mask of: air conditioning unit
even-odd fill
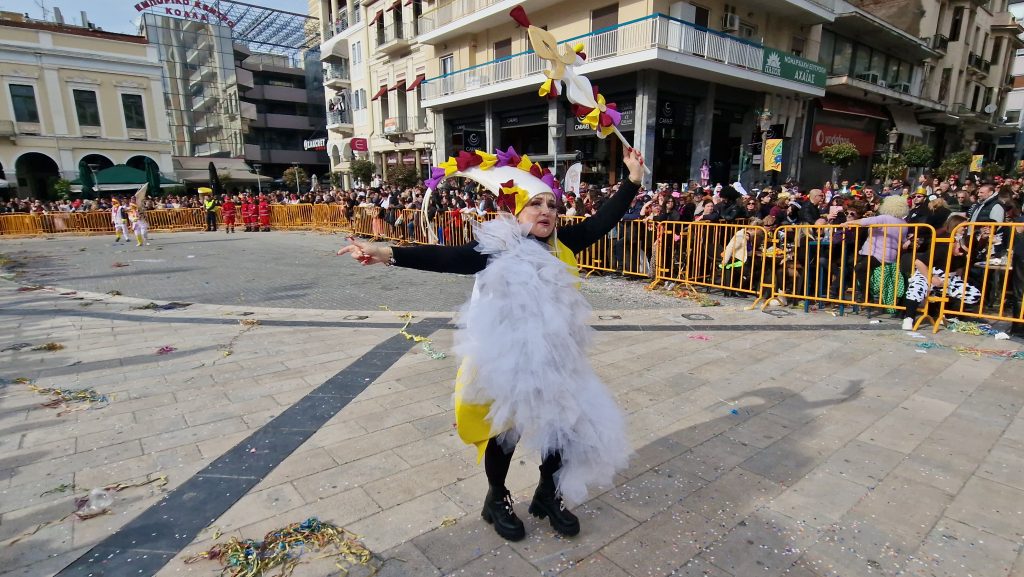
[[[730,13],[726,13],[723,17],[722,31],[727,32],[735,32],[739,30],[740,22],[739,16],[735,14]]]

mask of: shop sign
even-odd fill
[[[824,147],[840,143],[851,143],[856,147],[861,156],[871,156],[874,151],[875,136],[873,133],[821,124],[814,124],[812,131],[810,147],[810,152],[820,152]]]
[[[415,163],[415,153],[411,152],[407,152],[402,154],[402,160],[403,164],[411,165]]]
[[[484,148],[485,135],[483,131],[470,131],[468,130],[463,132],[463,149],[470,152]]]
[[[212,17],[216,22],[233,28],[235,23],[215,7],[198,0],[146,0],[135,5],[136,10],[140,12],[160,6],[164,7],[164,15],[209,23]]]
[[[383,130],[384,134],[396,134],[399,130],[398,119],[399,118],[395,117],[384,118],[383,125]]]
[[[386,157],[386,164],[389,165],[394,165],[398,164],[398,155],[396,154],[388,154]]]
[[[500,117],[500,128],[507,128],[521,126],[528,126],[543,125],[547,124],[548,118],[547,111],[536,112],[512,113],[505,114]]]
[[[821,88],[825,87],[827,76],[826,68],[820,64],[771,48],[763,47],[762,72],[769,75]]]
[[[616,103],[617,109],[621,115],[621,120],[618,126],[620,132],[625,132],[634,130],[635,113],[635,99],[632,95],[619,101],[613,99],[609,100]],[[566,136],[574,136],[591,135],[595,133],[593,129],[582,123],[581,119],[577,117],[571,117],[566,119]]]
[[[359,152],[368,152],[368,142],[366,138],[353,138],[349,140],[349,145],[352,151]]]
[[[694,104],[691,102],[684,102],[668,100],[664,100],[658,102],[657,124],[659,127],[680,126],[693,126]]]
[[[314,139],[304,140],[303,146],[305,150],[326,151],[327,138],[320,138]]]

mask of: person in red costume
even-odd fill
[[[261,230],[264,232],[270,232],[270,206],[266,196],[260,194],[258,209],[259,227],[255,230]]]
[[[224,195],[221,207],[222,211],[222,216],[226,233],[234,233],[236,213],[236,206],[235,204],[236,198]]]
[[[245,225],[245,232],[256,232],[256,216],[257,208],[251,195],[247,195],[244,201],[243,208],[243,217]]]

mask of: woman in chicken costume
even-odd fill
[[[511,149],[495,154],[463,152],[437,167],[430,188],[443,178],[454,176],[472,179],[495,194],[502,211],[496,219],[473,224],[475,240],[462,246],[393,247],[356,240],[339,251],[367,264],[383,263],[429,271],[477,275],[472,295],[460,312],[454,349],[462,360],[455,386],[456,421],[460,438],[478,448],[478,461],[483,459],[489,487],[481,515],[503,538],[514,541],[525,537],[525,527],[515,512],[505,480],[517,443],[541,454],[540,479],[528,512],[549,520],[555,531],[570,537],[580,532],[579,521],[562,503],[582,503],[590,487],[611,484],[614,474],[626,466],[630,450],[621,411],[585,356],[591,340],[590,306],[580,293],[576,255],[606,235],[619,222],[637,191],[645,167],[640,153],[628,148],[623,155],[630,176],[594,216],[572,225],[558,227],[556,194],[561,192],[550,173]]]

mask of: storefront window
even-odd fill
[[[856,76],[860,76],[869,73],[871,70],[871,49],[862,45],[858,45],[855,52],[854,63],[852,74]]]
[[[833,75],[842,76],[850,74],[850,70],[852,61],[853,49],[853,44],[847,39],[840,37],[836,37],[835,42],[835,54],[833,62]]]

